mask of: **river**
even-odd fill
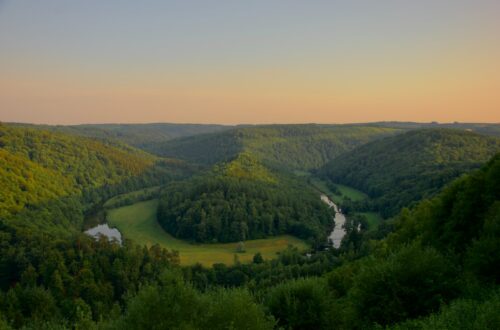
[[[346,221],[345,215],[341,213],[336,204],[331,201],[324,193],[320,196],[322,201],[335,210],[334,224],[334,228],[328,238],[329,242],[331,242],[334,248],[339,248],[342,240],[346,233],[343,227]],[[116,240],[121,246],[122,242],[122,235],[118,229],[109,227],[108,224],[101,224],[86,231],[85,233],[97,239],[99,236],[103,236],[108,237],[109,241]]]
[[[329,242],[331,242],[334,248],[339,248],[342,240],[346,233],[345,228],[344,230],[344,225],[346,221],[345,215],[341,213],[341,212],[335,203],[329,199],[326,195],[322,194],[320,199],[325,203],[331,208],[333,208],[335,212],[334,223],[334,228],[328,238]]]

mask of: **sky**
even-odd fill
[[[500,1],[496,0],[349,0],[342,1],[300,0],[190,0],[168,1],[87,0],[83,1],[53,0],[0,0],[0,121],[59,124],[175,122],[235,124],[246,123],[347,123],[391,120],[429,122],[500,122]]]

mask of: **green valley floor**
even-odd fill
[[[223,263],[229,265],[234,264],[235,254],[241,262],[249,262],[257,252],[261,253],[264,259],[270,259],[276,257],[279,252],[287,248],[288,245],[292,245],[302,250],[310,248],[304,241],[289,235],[285,235],[264,239],[251,240],[244,243],[245,247],[245,253],[237,252],[238,243],[198,244],[178,239],[163,230],[156,219],[156,214],[158,203],[158,199],[148,201],[141,202],[131,205],[113,209],[108,211],[107,218],[109,225],[118,229],[126,239],[131,239],[137,243],[143,245],[149,245],[158,244],[167,249],[179,251],[180,255],[181,264],[186,265],[194,264],[198,262],[206,266],[211,266],[215,263]]]

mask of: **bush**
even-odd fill
[[[277,286],[270,291],[266,298],[265,303],[272,315],[277,319],[280,326],[289,327],[293,329],[319,329],[328,327],[327,323],[329,307],[329,298],[326,281],[322,278],[314,278],[310,278],[294,280],[285,282]]]
[[[456,295],[456,277],[454,269],[450,262],[435,250],[431,248],[423,248],[416,244],[410,246],[406,246],[396,253],[382,260],[373,258],[368,260],[361,268],[359,274],[355,277],[353,287],[349,294],[355,317],[367,324],[377,323],[383,325],[394,323],[409,318],[413,318],[426,315],[437,310],[442,302],[448,301]]]

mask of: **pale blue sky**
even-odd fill
[[[473,61],[498,53],[500,41],[500,1],[473,0],[395,1],[297,1],[293,0],[239,1],[135,1],[89,0],[82,1],[54,0],[0,0],[0,67],[4,81],[12,90],[0,92],[0,120],[20,120],[73,122],[118,120],[120,92],[115,91],[117,87],[172,86],[189,95],[183,100],[155,91],[159,106],[144,109],[134,114],[132,109],[127,110],[126,121],[271,122],[278,120],[303,83],[308,83],[303,99],[292,102],[301,104],[305,112],[313,97],[314,80],[320,89],[330,86],[333,95],[340,90],[341,81],[332,81],[335,74],[349,81],[366,71],[366,76],[394,69],[394,63],[406,69],[422,65],[432,59],[440,61],[460,51]],[[347,99],[340,102],[312,102],[319,115],[301,115],[297,107],[291,121],[362,121],[362,106],[370,106],[369,92],[365,103],[356,105]],[[254,99],[263,94],[261,87],[267,80],[266,73],[278,80],[267,89],[270,95],[251,107],[247,107],[249,95],[231,101],[232,115],[222,89],[226,88],[230,96],[240,93],[250,93]],[[43,87],[66,85],[73,86],[71,97],[54,95],[36,88],[43,83]],[[368,119],[411,119],[401,106],[402,117],[393,118],[393,113],[369,112]],[[100,97],[111,94],[115,95],[113,100],[90,102],[86,107],[81,104],[82,97]],[[262,115],[237,117],[240,102],[242,111],[262,111]],[[360,98],[370,89],[367,82],[360,82]],[[360,113],[355,116],[341,110],[352,105]],[[230,89],[246,78],[247,82],[238,93]],[[78,111],[95,111],[95,117],[81,116]],[[325,98],[329,91],[323,89],[317,99]],[[216,80],[220,90],[209,92]],[[76,93],[83,88],[89,89],[85,96]],[[494,103],[487,111],[498,109],[499,101]],[[73,103],[79,103],[75,111],[67,110]],[[258,72],[261,76],[248,78],[251,72]],[[95,90],[90,91],[89,81],[95,82]],[[498,60],[487,65],[498,67]],[[448,114],[438,120],[452,119]],[[415,116],[415,121],[428,118]],[[275,116],[269,113],[278,108]],[[207,97],[212,102],[205,106]],[[335,113],[328,116],[329,109]]]

